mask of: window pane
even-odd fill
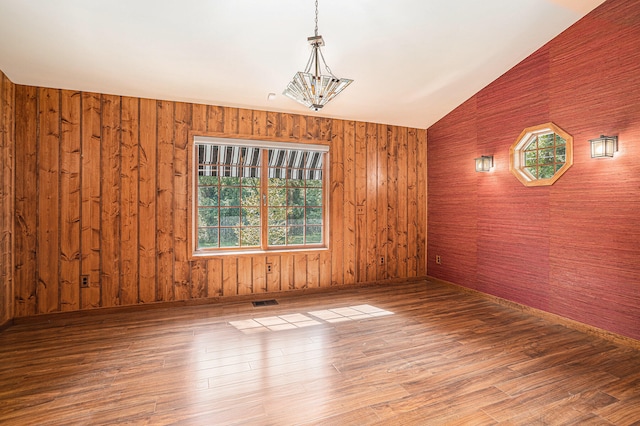
[[[269,206],[286,206],[286,200],[287,202],[286,196],[287,192],[286,188],[268,188],[268,195],[269,201],[268,199]]]
[[[309,225],[321,225],[322,223],[322,208],[308,208],[307,211],[306,223]]]
[[[282,207],[270,207],[268,210],[268,226],[282,226],[286,225],[287,209]]]
[[[287,214],[287,224],[290,225],[304,225],[304,208],[289,208]]]
[[[220,208],[220,221],[221,226],[240,226],[240,208]]]
[[[306,205],[309,206],[321,206],[322,204],[322,188],[308,188],[306,191]]]
[[[315,177],[317,178],[307,180],[307,187],[316,187],[321,188],[322,186],[322,172],[320,171],[314,171],[317,172],[319,175],[319,177]]]
[[[529,173],[535,178],[537,179],[538,178],[537,167],[526,167],[525,170]]]
[[[259,188],[251,187],[242,187],[242,206],[260,206],[260,195]]]
[[[307,226],[306,231],[306,243],[313,244],[317,244],[322,243],[322,227],[320,226]]]
[[[242,208],[242,224],[245,226],[260,226],[260,208]]]
[[[239,186],[240,184],[240,178],[238,177],[221,177],[220,180],[220,184],[224,186]]]
[[[217,206],[219,201],[218,194],[218,187],[200,187],[198,190],[198,205],[203,206]]]
[[[554,166],[552,165],[544,165],[546,166],[541,166],[540,169],[538,178],[540,179],[544,179],[549,178],[553,176],[555,172]]]
[[[219,210],[218,208],[200,208],[198,211],[198,216],[199,218],[198,225],[204,227],[219,226],[218,220]]]
[[[260,178],[258,177],[246,177],[242,179],[242,185],[245,186],[255,187],[259,188],[260,186]]]
[[[220,193],[221,206],[240,206],[240,188],[234,187],[222,187]]]
[[[287,181],[287,185],[290,187],[294,187],[296,188],[305,186],[305,181],[301,179],[288,179]]]
[[[220,228],[220,247],[239,247],[239,228]]]
[[[286,179],[282,178],[269,178],[269,180],[268,185],[271,187],[284,187],[286,184]],[[283,174],[284,176],[284,171]]]
[[[213,186],[218,184],[218,177],[216,176],[202,176],[202,175],[198,177],[198,185],[203,186]]]
[[[292,245],[299,245],[304,243],[304,226],[288,226],[287,229],[287,244]]]
[[[552,133],[550,134],[540,135],[538,138],[538,147],[541,148],[549,147],[554,145],[554,134]]]
[[[298,188],[294,189],[289,189],[288,192],[287,200],[287,204],[291,206],[304,206],[305,204],[304,193],[304,189]]]
[[[553,162],[554,158],[554,152],[553,148],[549,148],[547,149],[543,149],[539,151],[539,164],[548,164]]]
[[[198,248],[211,248],[218,247],[218,228],[199,228],[198,233]]]
[[[268,232],[268,244],[275,246],[282,246],[286,244],[286,227],[271,227]]]
[[[241,228],[241,246],[260,246],[260,229],[255,227],[251,227],[247,228]]]

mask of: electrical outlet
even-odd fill
[[[267,273],[271,273],[272,271],[272,265],[271,263],[267,263],[266,265],[266,269]]]
[[[88,288],[89,286],[89,275],[82,275],[81,278],[81,287],[84,288]]]
[[[385,258],[384,257],[380,257],[379,262],[380,265],[384,265],[385,261]]]
[[[436,255],[435,258],[435,260],[436,264],[440,265],[442,264],[442,260],[440,255]]]

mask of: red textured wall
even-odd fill
[[[428,129],[428,271],[429,275],[640,340],[640,3],[636,0],[609,0]],[[553,186],[525,188],[509,171],[509,149],[524,128],[553,121],[574,137],[574,164]],[[590,159],[588,140],[601,134],[619,135],[620,150],[613,159]],[[475,173],[473,158],[483,155],[495,155],[495,169],[489,173]],[[435,264],[435,254],[442,256],[442,265]]]

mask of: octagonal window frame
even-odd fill
[[[524,186],[546,186],[551,185],[557,181],[573,164],[573,137],[561,128],[552,122],[525,128],[510,148],[510,171]],[[539,179],[526,170],[525,150],[532,143],[534,139],[552,133],[559,136],[565,140],[565,162],[551,177]],[[554,148],[554,165],[557,153]],[[554,147],[555,149],[555,135],[554,137]]]

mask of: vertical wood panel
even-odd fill
[[[267,264],[271,264],[271,272],[268,272],[266,276],[267,286],[267,291],[272,292],[281,291],[280,282],[280,256],[268,256],[266,259]]]
[[[248,109],[238,109],[238,134],[243,135],[252,135],[253,133],[252,111]]]
[[[252,131],[253,136],[267,136],[267,112],[263,111],[253,111],[252,116],[253,123]]]
[[[224,296],[230,296],[238,294],[238,259],[231,257],[223,257],[223,271],[222,275],[223,293]]]
[[[397,220],[395,233],[396,235],[397,257],[398,261],[397,266],[397,277],[402,278],[407,278],[408,254],[407,248],[408,240],[408,178],[409,168],[407,154],[407,128],[398,128],[397,151],[397,159],[394,166],[397,173],[397,195],[396,214]]]
[[[303,254],[297,254],[293,256],[294,260],[293,267],[294,277],[293,275],[294,287],[296,289],[303,289],[308,288],[307,259],[307,255]]]
[[[141,98],[140,102],[139,177],[139,223],[140,227],[139,244],[139,260],[140,264],[139,279],[139,295],[141,303],[149,303],[156,300],[157,287],[156,240],[156,191],[157,169],[157,110],[155,101]]]
[[[387,278],[398,278],[398,240],[397,236],[398,228],[399,200],[398,171],[398,137],[397,128],[392,127],[387,129],[385,136],[389,145],[387,154],[388,162],[387,166],[388,178],[388,185],[387,189],[388,193],[386,209],[388,213],[387,223],[388,233],[386,236],[388,245],[387,256]]]
[[[308,255],[307,256],[307,277],[306,279],[308,288],[316,288],[320,286],[320,257],[319,253],[313,253]]]
[[[343,263],[344,279],[344,284],[352,284],[357,281],[356,272],[357,249],[356,244],[356,206],[357,202],[356,193],[356,166],[355,161],[356,157],[355,144],[355,122],[349,121],[344,123],[344,194],[343,213],[344,217],[342,231],[344,234],[344,242],[343,251],[344,259]]]
[[[192,259],[191,264],[192,272],[190,294],[191,298],[213,297],[222,295],[222,261],[210,263],[203,259]],[[207,119],[208,113],[206,105],[198,104],[192,104],[191,130],[195,132],[207,132]],[[187,191],[187,206],[188,212],[191,212],[192,194],[193,181]],[[206,274],[192,275],[196,270],[209,271],[213,268],[217,271],[210,277]],[[192,251],[192,245],[188,245],[187,250]],[[188,235],[186,239],[192,238],[196,238],[192,235]],[[192,220],[189,215],[186,220]],[[191,140],[187,142],[190,144]]]
[[[158,133],[157,158],[158,165],[157,182],[157,255],[158,268],[157,277],[158,286],[156,295],[156,299],[160,301],[169,301],[175,299],[174,290],[174,200],[173,188],[174,180],[174,153],[173,138],[174,104],[166,101],[157,101],[158,125],[157,129]]]
[[[253,266],[251,257],[239,257],[237,260],[237,294],[243,295],[252,294],[253,292],[253,281],[252,272]]]
[[[206,263],[206,281],[201,280],[206,283],[206,293],[207,297],[217,297],[223,295],[223,273],[222,275],[223,267],[222,259],[217,258],[206,261],[200,261],[196,262],[196,265]],[[197,282],[201,282],[200,278]]]
[[[138,228],[139,220],[138,214],[139,200],[138,186],[139,180],[138,172],[139,168],[139,98],[122,97],[122,141],[121,150],[122,158],[120,191],[121,197],[120,225],[121,229],[120,252],[121,252],[120,291],[121,303],[125,305],[133,304],[138,302],[138,296],[139,248],[138,237],[140,233]]]
[[[377,188],[377,165],[378,155],[377,132],[377,125],[373,123],[366,123],[366,177],[364,183],[366,186],[366,217],[367,217],[365,242],[366,246],[365,254],[366,274],[363,281],[372,282],[377,279],[378,249],[377,233],[378,229]]]
[[[102,132],[101,125],[102,107],[100,95],[93,93],[82,93],[81,99],[82,103],[81,178],[81,267],[82,275],[88,277],[88,287],[81,288],[81,309],[89,309],[99,307],[101,302],[100,238],[101,228],[101,209],[100,205],[101,189],[101,148]]]
[[[390,261],[387,250],[391,251],[392,247],[388,244],[389,224],[391,217],[387,200],[394,195],[388,193],[389,189],[388,182],[389,177],[387,168],[388,160],[388,144],[389,140],[387,132],[391,130],[388,126],[380,124],[377,130],[377,169],[375,174],[377,178],[377,212],[376,216],[377,222],[377,229],[374,231],[377,236],[377,248],[375,262],[377,266],[376,280],[382,280],[387,278],[387,271]]]
[[[18,85],[16,89],[16,148],[15,227],[15,295],[16,303],[13,311],[17,317],[22,317],[36,314],[36,288],[37,278],[36,273],[37,219],[37,204],[33,201],[37,199],[37,162],[36,158],[37,146],[38,109],[37,102],[37,88]]]
[[[101,252],[101,268],[102,306],[107,307],[120,305],[120,249],[119,245],[120,237],[120,195],[121,154],[120,150],[121,140],[121,101],[120,97],[109,95],[102,95],[102,122],[101,169],[102,173],[101,186],[101,238],[100,242]]]
[[[264,293],[267,291],[266,272],[266,256],[254,256],[252,259],[252,293]]]
[[[323,251],[318,254],[319,258],[319,283],[320,287],[326,287],[332,285],[332,267],[331,252]]]
[[[81,161],[80,152],[81,136],[80,132],[81,98],[81,93],[63,90],[61,104],[62,135],[61,140],[60,199],[61,208],[60,213],[61,217],[60,224],[60,310],[65,311],[79,310],[80,305],[80,221],[81,209],[80,186],[80,165]]]
[[[188,193],[188,161],[187,157],[188,133],[191,122],[191,104],[175,103],[174,137],[175,142],[174,151],[174,159],[175,163],[174,180],[174,226],[175,276],[174,288],[175,300],[183,300],[191,298],[191,290],[190,286],[191,280],[190,273],[188,237],[188,204],[189,200]]]
[[[367,161],[366,138],[366,123],[356,122],[355,127],[355,177],[356,223],[355,229],[356,245],[356,282],[365,282],[367,279],[367,176]]]
[[[330,153],[330,182],[329,227],[330,233],[329,239],[331,251],[331,285],[342,285],[344,282],[344,270],[343,261],[345,256],[344,247],[345,243],[344,232],[344,210],[345,206],[344,193],[344,122],[337,119],[334,123],[331,152]]]
[[[59,307],[59,229],[58,216],[59,202],[60,116],[60,95],[58,90],[39,88],[38,92],[39,108],[39,134],[37,152],[38,169],[37,182],[38,203],[37,208],[37,265],[38,275],[37,298],[37,313],[45,313],[57,311]]]
[[[0,324],[5,324],[14,317],[14,226],[14,212],[15,182],[14,178],[15,128],[15,86],[0,70],[0,196]]]
[[[427,139],[425,130],[419,129],[417,132],[417,160],[416,164],[417,176],[417,235],[416,237],[417,251],[416,257],[417,261],[417,272],[418,276],[426,276],[426,243],[427,221],[427,151],[426,149]]]
[[[280,257],[280,286],[283,291],[295,289],[294,272],[294,259],[292,254],[282,254]]]
[[[407,277],[415,277],[418,273],[417,268],[418,260],[417,256],[418,248],[418,243],[417,239],[418,231],[418,210],[417,206],[418,200],[417,171],[418,154],[417,149],[417,132],[413,129],[408,130],[407,148],[408,158],[407,187],[408,199],[407,222]]]

